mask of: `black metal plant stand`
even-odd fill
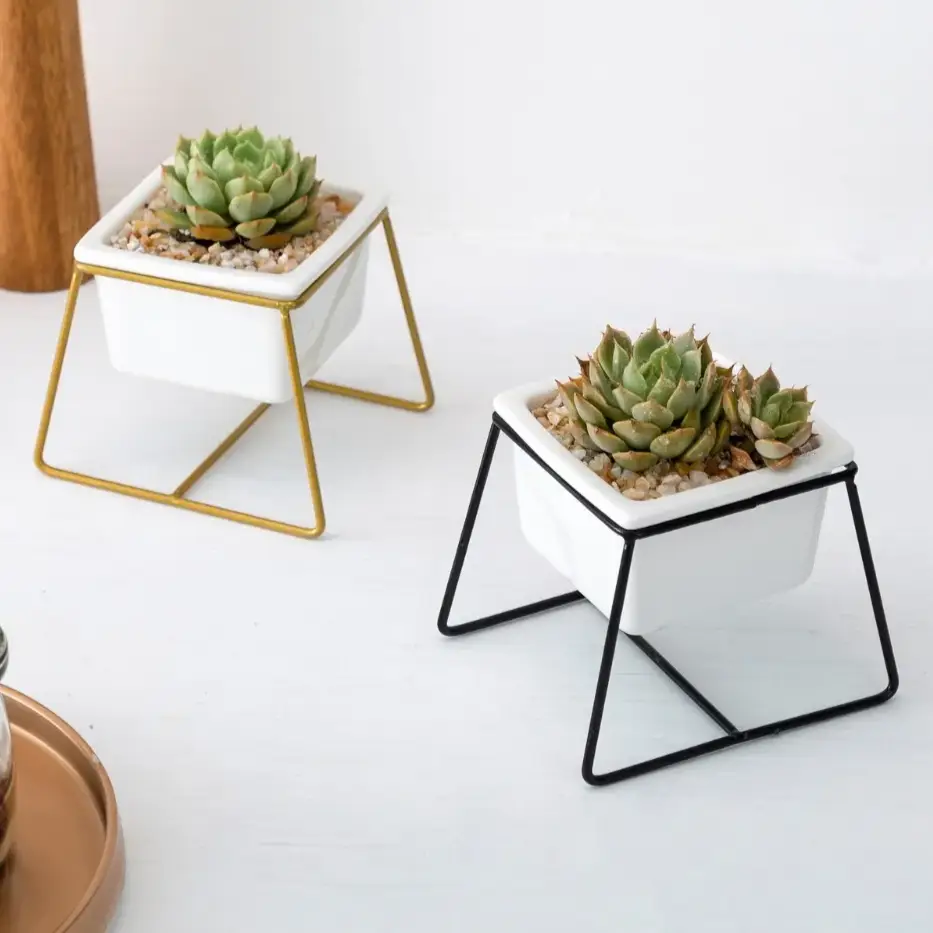
[[[438,631],[447,636],[463,635],[585,599],[580,592],[574,591],[453,626],[448,621],[468,547],[500,433],[504,434],[581,504],[625,541],[605,638],[582,765],[583,780],[592,785],[607,785],[655,771],[705,754],[879,705],[892,697],[898,689],[899,679],[855,479],[857,467],[853,461],[837,472],[738,502],[636,530],[623,529],[552,470],[512,429],[498,414],[494,415],[439,614]],[[723,730],[725,736],[598,775],[593,768],[628,580],[636,541],[660,535],[840,483],[845,483],[888,679],[885,689],[869,696],[748,729],[739,729],[698,690],[643,637],[626,635],[656,666]]]

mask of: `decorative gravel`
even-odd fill
[[[181,209],[163,187],[149,202],[137,210],[111,240],[111,245],[120,249],[143,252],[174,260],[276,274],[291,272],[306,259],[334,233],[355,205],[335,195],[324,195],[318,198],[319,216],[317,229],[310,234],[296,237],[283,248],[253,250],[241,243],[216,243],[204,245],[167,228],[153,212],[166,207]]]
[[[550,432],[571,454],[623,495],[632,500],[656,499],[719,482],[759,468],[745,451],[728,445],[719,456],[691,465],[663,460],[643,473],[635,473],[616,464],[610,455],[581,446],[569,429],[570,419],[557,392],[553,397],[532,412],[542,426]],[[814,435],[800,450],[801,455],[819,446],[818,436]]]

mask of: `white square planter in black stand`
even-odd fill
[[[892,697],[898,689],[898,674],[855,480],[857,465],[851,460],[809,477],[814,468],[800,470],[800,480],[747,477],[753,483],[770,483],[772,487],[746,496],[743,491],[758,489],[750,483],[742,486],[743,477],[716,485],[715,490],[733,486],[726,494],[732,501],[653,522],[644,521],[627,528],[597,504],[605,486],[606,495],[624,499],[570,456],[538,425],[528,411],[525,391],[499,397],[439,615],[438,628],[442,634],[455,637],[589,598],[578,590],[453,626],[449,623],[450,613],[499,436],[504,433],[516,446],[517,472],[527,478],[531,469],[548,488],[547,495],[570,496],[563,504],[574,509],[581,507],[616,538],[622,551],[613,584],[606,635],[583,757],[582,776],[589,785],[608,785],[719,750],[879,705]],[[627,592],[633,588],[633,558],[640,543],[711,522],[728,523],[744,513],[783,500],[787,509],[792,499],[845,483],[888,680],[887,685],[878,693],[748,729],[739,729],[643,637],[621,628],[630,640],[679,688],[725,732],[722,737],[597,775],[593,768],[608,687]],[[702,488],[671,498],[704,502]],[[830,435],[837,441],[836,452],[850,450],[835,434]],[[599,608],[598,595],[589,599]],[[819,502],[818,523],[822,518],[822,506]],[[710,489],[712,497],[724,494]],[[651,568],[643,563],[640,573]]]

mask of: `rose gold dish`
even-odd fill
[[[14,782],[16,797],[12,828],[13,849],[4,880],[0,881],[0,932],[5,933],[104,933],[113,917],[123,887],[125,859],[115,795],[108,776],[90,747],[71,727],[35,701],[15,691],[0,686],[0,693],[5,701],[13,735]]]

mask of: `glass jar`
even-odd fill
[[[12,847],[12,836],[11,827],[13,812],[13,788],[12,741],[10,729],[2,696],[0,696],[0,879],[4,872],[4,867]],[[0,629],[0,681],[5,673],[8,659],[7,642],[2,629]]]

